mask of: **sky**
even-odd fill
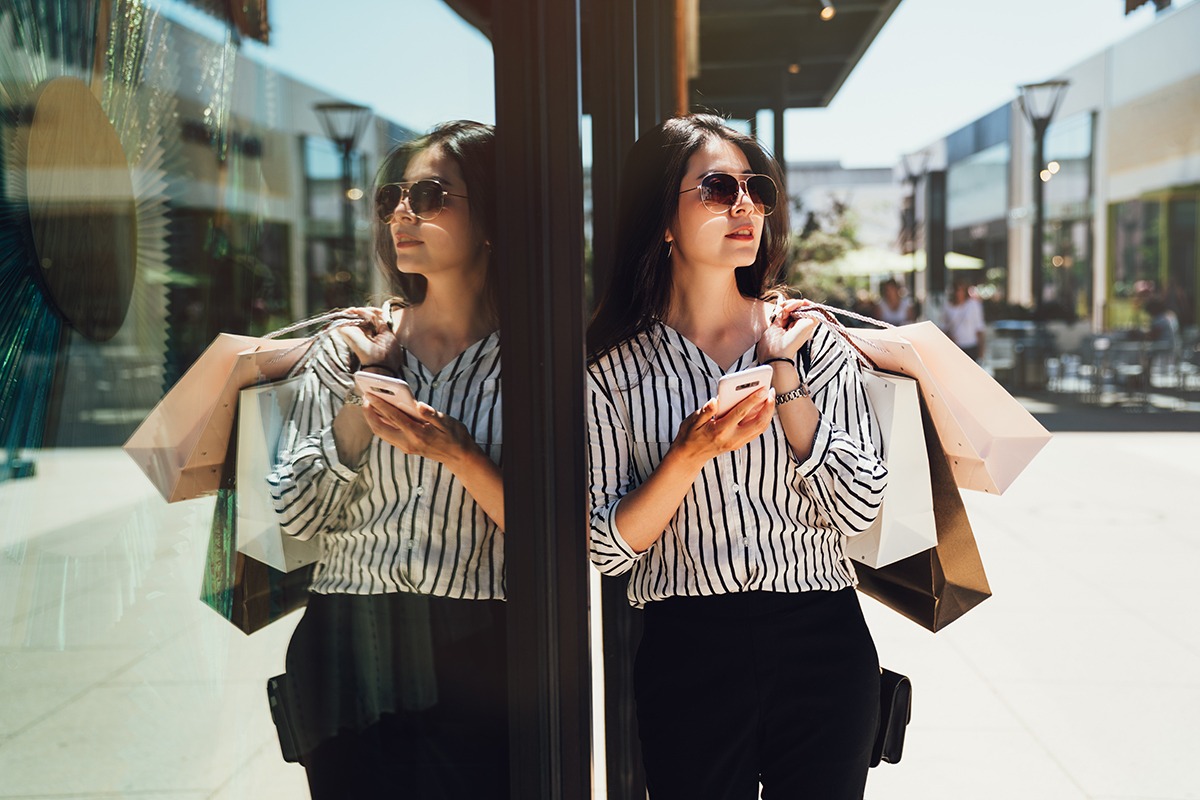
[[[847,167],[893,166],[904,153],[916,151],[1012,99],[1019,84],[1045,80],[1156,21],[1152,3],[1125,17],[1123,0],[903,0],[827,109],[793,109],[785,116],[788,161],[840,161]],[[270,5],[272,40],[269,46],[246,42],[245,55],[351,101],[372,107],[377,114],[421,132],[446,119],[467,118],[494,123],[492,54],[489,41],[438,0],[339,0],[339,14],[329,14],[327,0],[276,0]],[[169,14],[203,25],[175,0],[159,0]],[[760,134],[770,138],[772,127],[760,124]],[[340,53],[331,43],[353,43]],[[1176,8],[1198,0],[1175,0]]]

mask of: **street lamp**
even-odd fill
[[[1046,167],[1044,160],[1044,141],[1047,129],[1060,104],[1069,82],[1065,80],[1054,80],[1020,86],[1021,94],[1017,101],[1022,112],[1032,127],[1034,146],[1033,171],[1033,185],[1035,205],[1035,217],[1033,225],[1031,275],[1035,320],[1041,320],[1043,308],[1044,256],[1044,192],[1042,172]]]
[[[342,102],[316,103],[314,107],[328,138],[339,148],[342,164],[342,218],[341,267],[352,275],[355,250],[353,208],[351,195],[352,187],[352,154],[370,119],[371,113],[369,108],[355,104]]]
[[[904,181],[908,186],[908,210],[904,219],[904,231],[908,247],[912,253],[912,269],[905,282],[911,295],[917,296],[917,187],[929,166],[929,150],[923,150],[914,154],[908,154],[900,158],[901,167],[904,167]]]

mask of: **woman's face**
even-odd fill
[[[728,270],[753,264],[756,258],[765,218],[755,207],[744,191],[740,192],[736,204],[722,213],[716,214],[706,208],[696,187],[707,174],[722,172],[741,178],[753,172],[745,155],[734,143],[711,136],[689,159],[685,174],[678,188],[680,192],[677,214],[664,237],[672,243],[672,265],[701,269],[708,267]]]
[[[483,267],[486,263],[486,251],[482,238],[471,224],[468,190],[460,168],[454,160],[445,156],[441,148],[435,146],[419,152],[408,163],[403,179],[406,183],[429,179],[438,182],[449,194],[444,199],[444,208],[431,220],[418,219],[412,212],[407,196],[398,203],[389,230],[395,251],[398,271],[428,276],[435,273],[467,267]]]

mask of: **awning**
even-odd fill
[[[850,251],[837,260],[821,264],[815,263],[806,264],[805,269],[814,269],[847,277],[878,277],[924,270],[926,266],[925,252],[920,250],[913,254],[903,254],[881,248],[866,247]],[[982,269],[984,265],[984,260],[955,252],[947,252],[945,258],[946,269],[957,270]]]

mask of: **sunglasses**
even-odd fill
[[[746,175],[740,178],[726,173],[712,173],[703,177],[699,185],[691,189],[683,190],[680,194],[698,190],[702,203],[712,214],[722,214],[728,211],[739,202],[741,191],[745,193],[757,211],[765,216],[769,215],[774,211],[778,201],[778,188],[770,176],[758,174]]]
[[[424,221],[428,221],[437,217],[445,207],[445,199],[446,195],[463,198],[468,196],[449,192],[437,181],[425,179],[414,182],[404,182],[384,184],[375,191],[375,212],[378,219],[387,225],[396,221],[396,208],[406,198],[412,215]]]

